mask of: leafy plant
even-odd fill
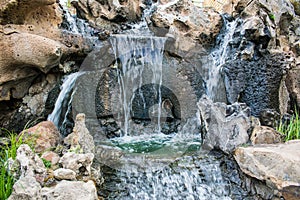
[[[50,169],[52,165],[51,161],[50,161],[46,159],[42,158],[42,160],[44,164],[47,169]]]
[[[67,0],[66,5],[69,9],[71,6],[71,0]]]
[[[269,14],[269,18],[273,21],[275,21],[275,15],[271,13]]]
[[[282,133],[285,137],[285,141],[293,140],[296,139],[300,139],[300,121],[299,114],[296,109],[295,114],[288,123],[286,123],[280,122],[280,123],[276,129],[278,132]]]
[[[14,132],[9,132],[8,130],[4,130],[8,133],[9,137],[9,142],[1,148],[0,153],[0,199],[7,199],[10,195],[12,192],[12,188],[15,181],[14,177],[9,168],[8,163],[9,158],[15,159],[16,157],[18,147],[23,143],[22,136],[18,137]]]

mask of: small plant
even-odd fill
[[[0,199],[7,199],[10,195],[12,192],[12,188],[15,181],[14,177],[10,170],[9,169],[8,162],[9,158],[15,159],[16,157],[18,147],[23,143],[22,136],[18,137],[16,133],[10,132],[8,130],[4,130],[8,133],[9,137],[9,142],[5,146],[1,147],[0,154]]]
[[[275,15],[271,13],[269,14],[269,18],[273,21],[275,21]]]
[[[50,169],[52,165],[51,161],[50,161],[46,159],[42,158],[42,160],[44,164],[47,169]]]
[[[71,147],[68,151],[68,152],[72,152],[78,154],[83,153],[83,150],[79,144],[74,147]]]
[[[275,129],[279,132],[282,133],[285,137],[285,141],[293,140],[296,139],[300,139],[300,121],[299,114],[296,109],[295,114],[288,123],[286,123],[280,122],[279,126]]]
[[[66,5],[69,9],[71,6],[71,0],[67,0]]]

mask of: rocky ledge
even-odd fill
[[[240,147],[235,150],[234,156],[241,170],[250,177],[254,179],[263,182],[267,188],[258,188],[262,186],[256,185],[256,192],[260,195],[265,199],[272,199],[276,197],[282,197],[287,200],[298,199],[300,198],[300,167],[299,169],[300,161],[300,140],[295,140],[284,143],[278,144],[259,145],[247,147]]]

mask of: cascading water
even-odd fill
[[[223,15],[223,19],[224,25],[223,31],[225,34],[219,36],[218,41],[219,39],[220,43],[211,54],[211,55],[213,59],[213,66],[208,66],[208,75],[206,79],[207,90],[207,94],[212,100],[216,100],[217,99],[217,95],[220,89],[219,86],[222,79],[220,73],[222,65],[226,62],[226,58],[228,57],[229,49],[230,42],[231,42],[235,31],[239,22],[239,19],[234,20],[230,21],[225,17]]]
[[[141,24],[134,26],[135,30],[130,31],[126,34],[120,35],[114,35],[109,39],[115,56],[115,62],[111,67],[117,70],[117,86],[111,101],[116,103],[113,109],[115,114],[114,118],[121,123],[118,124],[123,132],[119,137],[115,137],[102,142],[98,148],[112,148],[125,154],[113,165],[105,164],[106,166],[102,168],[105,181],[98,192],[107,199],[201,199],[230,199],[233,195],[231,182],[224,178],[221,166],[221,161],[215,156],[200,150],[201,144],[200,117],[196,114],[181,124],[177,132],[167,135],[161,132],[161,122],[166,113],[163,108],[164,100],[162,96],[162,87],[164,83],[162,78],[164,65],[163,65],[165,38],[151,36],[150,31],[145,29],[146,20],[143,20]],[[216,65],[210,69],[206,82],[208,93],[213,99],[220,76],[219,71],[227,56],[227,48],[233,35],[237,22],[226,22],[226,33],[219,48],[212,53]],[[75,81],[81,73],[76,73],[68,76],[64,82],[53,112],[48,118],[63,129],[63,124],[70,109],[69,105],[72,100],[72,93]],[[146,85],[151,85],[152,103],[146,114],[153,120],[155,127],[148,129],[138,129],[133,126],[134,114],[133,101],[138,96],[140,107],[144,109],[148,108],[146,94],[149,90],[141,90]]]
[[[115,35],[110,39],[116,59],[120,59],[121,69],[119,71],[118,82],[120,94],[119,101],[123,108],[124,127],[123,129],[126,136],[130,135],[129,131],[130,129],[130,116],[132,112],[132,102],[135,97],[135,91],[139,88],[139,94],[142,99],[144,98],[142,90],[140,89],[145,82],[143,79],[143,73],[146,67],[149,69],[152,77],[151,84],[152,82],[155,92],[156,90],[154,99],[157,100],[157,106],[153,106],[152,113],[157,113],[157,133],[161,132],[160,120],[161,114],[161,108],[162,100],[161,96],[162,74],[162,67],[163,51],[165,40],[164,38],[148,36],[148,37],[128,35]],[[143,99],[143,106],[144,108],[146,103]]]
[[[70,114],[71,110],[70,110],[72,99],[72,94],[74,85],[77,78],[82,73],[76,72],[65,77],[65,78],[61,87],[61,91],[56,101],[55,106],[53,112],[49,115],[47,120],[51,121],[59,128],[61,132],[64,132],[63,128],[65,128],[65,126],[67,119],[68,114]]]

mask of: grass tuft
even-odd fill
[[[18,135],[13,132],[3,129],[8,133],[9,137],[9,141],[8,143],[1,147],[0,152],[0,199],[4,199],[3,200],[8,198],[12,192],[12,188],[14,183],[15,183],[15,179],[12,173],[9,168],[8,162],[9,158],[15,159],[17,154],[17,150],[22,143],[23,143],[22,136],[18,137]]]
[[[300,139],[300,121],[299,114],[297,110],[295,110],[295,114],[288,123],[286,123],[280,122],[280,123],[276,129],[278,132],[282,133],[285,137],[285,141],[293,140],[298,139]]]

